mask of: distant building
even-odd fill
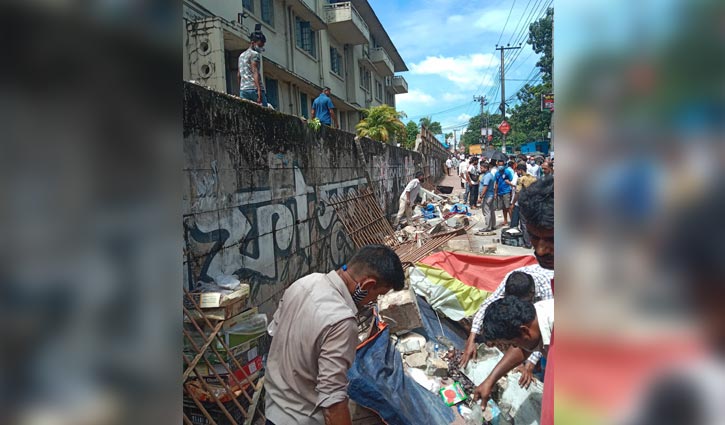
[[[367,0],[355,0],[344,2],[319,0],[183,0],[184,37],[183,42],[183,80],[194,80],[215,90],[239,96],[237,76],[237,58],[249,45],[248,35],[259,22],[267,39],[262,67],[268,101],[276,110],[290,114],[308,117],[312,102],[319,94],[323,86],[330,86],[342,130],[352,131],[361,118],[360,109],[385,104],[395,107],[395,95],[408,92],[407,80],[394,73],[408,71],[407,67]]]

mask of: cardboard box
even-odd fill
[[[186,306],[189,312],[189,316],[195,320],[200,326],[205,323],[202,317],[206,317],[209,321],[220,321],[229,319],[245,311],[248,306],[248,297],[242,297],[229,304],[216,308],[206,308],[201,310],[201,313],[196,309]],[[189,322],[190,318],[184,315],[184,321]],[[185,307],[188,300],[185,300]]]

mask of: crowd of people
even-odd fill
[[[314,273],[295,282],[286,290],[268,330],[273,337],[267,365],[268,373],[266,383],[267,425],[287,423],[322,424],[352,424],[347,403],[347,372],[353,362],[357,343],[355,315],[359,307],[375,299],[379,294],[402,289],[405,278],[400,260],[394,250],[380,245],[363,247],[341,268],[326,274]],[[478,343],[500,348],[504,355],[485,380],[474,389],[473,397],[485,403],[491,397],[496,382],[514,369],[521,372],[520,385],[527,388],[536,376],[545,378],[554,368],[554,180],[549,173],[539,176],[529,175],[527,165],[537,165],[521,162],[505,168],[500,160],[494,165],[485,160],[478,164],[478,158],[468,158],[467,180],[469,200],[500,198],[503,192],[514,195],[507,198],[518,207],[511,210],[513,220],[526,223],[526,230],[538,264],[526,266],[512,271],[506,275],[499,286],[485,301],[474,316],[471,330],[461,360],[463,366],[476,357]],[[541,424],[553,424],[553,379],[544,379]],[[419,172],[400,197],[400,217],[407,213],[423,178]],[[504,184],[509,186],[508,191],[499,189]],[[479,196],[478,187],[484,188]]]
[[[462,196],[462,203],[466,204],[470,210],[475,210],[480,208],[483,216],[483,223],[479,230],[484,233],[491,232],[497,229],[496,211],[502,211],[503,219],[502,226],[519,228],[524,236],[525,247],[532,247],[526,231],[526,224],[520,214],[518,194],[537,180],[552,178],[554,174],[554,158],[535,157],[522,154],[507,157],[503,154],[496,153],[489,157],[481,155],[470,155],[450,156],[446,161],[448,175],[452,175],[452,170],[456,170],[461,182]]]

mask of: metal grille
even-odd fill
[[[392,227],[386,218],[384,213],[380,207],[374,194],[368,186],[356,192],[353,191],[343,195],[332,195],[329,203],[333,208],[346,229],[348,235],[357,248],[371,244],[384,244],[393,248],[399,244]]]
[[[426,233],[422,233],[420,240],[400,243],[393,229],[379,205],[374,193],[368,186],[357,192],[350,192],[345,195],[335,195],[331,197],[330,203],[357,249],[370,244],[383,244],[389,246],[395,250],[406,269],[455,237],[466,233],[467,227],[431,236]]]

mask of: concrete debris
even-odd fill
[[[409,331],[423,326],[420,312],[417,303],[415,294],[411,288],[409,288],[399,291],[394,291],[388,294],[383,295],[378,298],[379,315],[382,320],[389,325],[391,333],[399,333]]]
[[[433,393],[438,393],[441,387],[441,378],[435,377],[430,377],[421,369],[409,367],[405,369],[405,373],[409,375],[417,383],[423,387],[427,390]]]
[[[451,212],[454,206],[458,201],[458,197],[451,195],[443,195],[426,191],[423,202],[423,206],[417,205],[413,208],[413,214],[411,218],[407,220],[403,219],[401,221],[405,227],[400,228],[394,233],[399,243],[404,243],[421,239],[433,235],[469,226],[471,220],[464,214],[455,214],[451,216]],[[428,207],[432,204],[432,208]]]
[[[430,376],[444,377],[448,376],[448,362],[442,359],[432,356],[428,360],[427,370],[427,374]]]
[[[439,220],[428,232],[428,234],[432,235],[446,231],[448,229],[445,225],[442,220]]]
[[[399,338],[397,346],[398,351],[404,354],[408,354],[419,351],[425,348],[426,340],[423,336],[416,333],[411,332]]]
[[[405,356],[404,359],[406,365],[412,368],[425,369],[427,368],[428,353],[425,351],[421,351]]]
[[[493,243],[495,244],[485,244],[482,246],[482,250],[484,254],[491,254],[496,253],[497,249],[497,244]]]
[[[470,222],[468,218],[464,215],[455,215],[446,220],[446,225],[453,229],[455,229],[468,226]]]
[[[499,380],[494,387],[492,394],[492,398],[500,410],[497,422],[502,425],[518,423],[533,424],[538,423],[541,409],[541,403],[543,388],[543,383],[535,379],[528,389],[523,388],[517,383],[521,375],[517,372],[511,372],[504,378]],[[498,349],[486,347],[484,343],[478,346],[477,360],[469,362],[463,373],[476,385],[480,384],[491,372],[503,355]]]

